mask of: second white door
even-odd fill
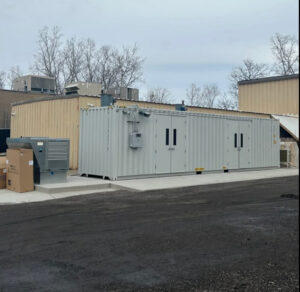
[[[156,144],[155,154],[156,158],[155,165],[155,169],[157,174],[169,173],[178,173],[186,171],[186,121],[185,117],[175,116],[159,116],[156,120]]]

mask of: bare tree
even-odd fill
[[[121,51],[116,51],[114,56],[115,68],[115,82],[117,87],[129,87],[133,85],[136,81],[141,81],[143,74],[142,70],[145,59],[138,55],[138,48],[136,44],[132,47],[123,47]]]
[[[37,54],[34,55],[34,61],[33,70],[40,74],[43,74],[47,76],[54,77],[56,84],[56,91],[61,93],[63,89],[62,78],[61,74],[62,74],[64,60],[62,50],[62,43],[61,41],[62,35],[59,28],[56,26],[51,29],[45,27],[39,31],[38,44],[38,49]]]
[[[192,83],[186,91],[187,103],[192,106],[199,106],[201,101],[201,88],[196,86],[196,84],[194,83]]]
[[[275,61],[274,65],[273,70],[275,74],[283,75],[287,75],[294,74],[299,72],[299,51],[298,47],[299,43],[295,36],[287,35],[282,35],[277,33],[271,37],[271,50],[273,54]]]
[[[13,81],[17,78],[23,75],[23,73],[20,68],[19,66],[15,66],[11,67],[8,74],[7,75],[7,79],[9,88],[12,89],[13,89]]]
[[[96,60],[96,45],[94,41],[89,38],[84,41],[83,42],[83,50],[82,54],[83,62],[82,74],[83,78],[86,82],[96,82],[97,76],[96,76],[98,69],[98,63]]]
[[[207,84],[209,85],[204,85],[203,90],[201,94],[201,99],[204,107],[206,107],[213,108],[215,104],[216,98],[220,95],[220,91],[217,85],[215,84]]]
[[[197,86],[196,84],[192,83],[188,89],[186,91],[187,100],[189,105],[196,106],[205,107],[209,107],[211,108],[215,106],[215,102],[217,97],[220,95],[220,91],[217,85],[215,84],[205,84],[202,88]]]
[[[244,61],[243,59],[243,64],[234,68],[233,69],[230,75],[229,79],[231,83],[229,91],[230,94],[234,100],[237,108],[238,100],[238,82],[244,80],[248,80],[265,77],[266,76],[270,73],[270,70],[268,65],[263,63],[255,63],[253,60],[249,59],[245,59]]]
[[[232,110],[236,108],[235,102],[232,97],[230,97],[224,92],[217,100],[217,108],[219,108],[227,110]]]
[[[82,41],[78,41],[74,38],[70,38],[72,39],[67,40],[63,51],[64,65],[63,69],[64,68],[63,72],[65,84],[66,83],[77,81],[80,81],[84,65],[83,53],[84,49],[84,44]]]
[[[112,87],[127,87],[131,86],[138,81],[142,81],[144,59],[138,53],[138,49],[137,45],[130,47],[124,47],[120,50],[107,46],[103,46],[97,49],[95,42],[90,39],[82,41],[78,41],[74,38],[69,39],[63,45],[62,36],[59,28],[55,26],[52,28],[44,27],[39,33],[37,54],[34,55],[34,64],[31,69],[36,73],[46,75],[51,77],[55,77],[56,83],[56,92],[61,93],[64,86],[64,82],[70,82],[82,80],[88,82],[97,82],[101,83],[104,89]]]
[[[149,89],[147,94],[146,101],[158,103],[169,103],[171,102],[171,98],[170,96],[171,94],[169,90],[165,88],[156,87],[156,88]]]
[[[106,89],[117,86],[116,85],[116,72],[117,66],[115,61],[118,55],[117,51],[109,46],[102,46],[96,53],[96,63],[94,64],[95,72],[95,79],[99,82],[100,82],[103,88]]]
[[[1,89],[5,88],[6,82],[6,73],[4,71],[0,71],[0,89]]]
[[[138,49],[136,45],[132,47],[123,47],[122,50],[118,50],[109,46],[103,46],[96,51],[94,55],[93,62],[86,62],[85,69],[85,76],[89,76],[89,78],[101,83],[104,89],[107,89],[113,87],[129,87],[138,81],[142,81],[142,74],[143,76],[142,68],[144,61],[142,57],[138,55]],[[92,54],[86,55],[92,57]]]

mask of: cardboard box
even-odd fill
[[[0,156],[0,169],[2,169],[6,168],[6,156]]]
[[[7,172],[19,174],[23,169],[33,169],[33,150],[31,149],[25,149],[19,148],[21,149],[7,149],[7,155],[6,162]]]
[[[23,192],[34,191],[33,166],[33,153],[32,149],[7,149],[7,159],[6,161],[7,165],[6,184],[6,188],[10,190],[22,193]]]
[[[6,187],[6,156],[1,156],[0,159],[0,189],[5,189]]]

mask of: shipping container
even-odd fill
[[[96,175],[113,180],[143,176],[168,175],[217,171],[227,171],[247,169],[270,168],[276,168],[280,166],[279,157],[280,138],[279,133],[279,122],[274,119],[262,119],[258,118],[226,116],[176,111],[140,108],[135,106],[126,108],[112,107],[104,107],[81,110],[80,117],[79,162],[79,174]]]

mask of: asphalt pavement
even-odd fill
[[[298,271],[299,253],[299,233],[298,229],[299,195],[298,176],[262,180],[214,184],[182,188],[137,192],[121,191],[72,197],[56,200],[33,203],[0,206],[0,291],[132,291],[299,291]]]

